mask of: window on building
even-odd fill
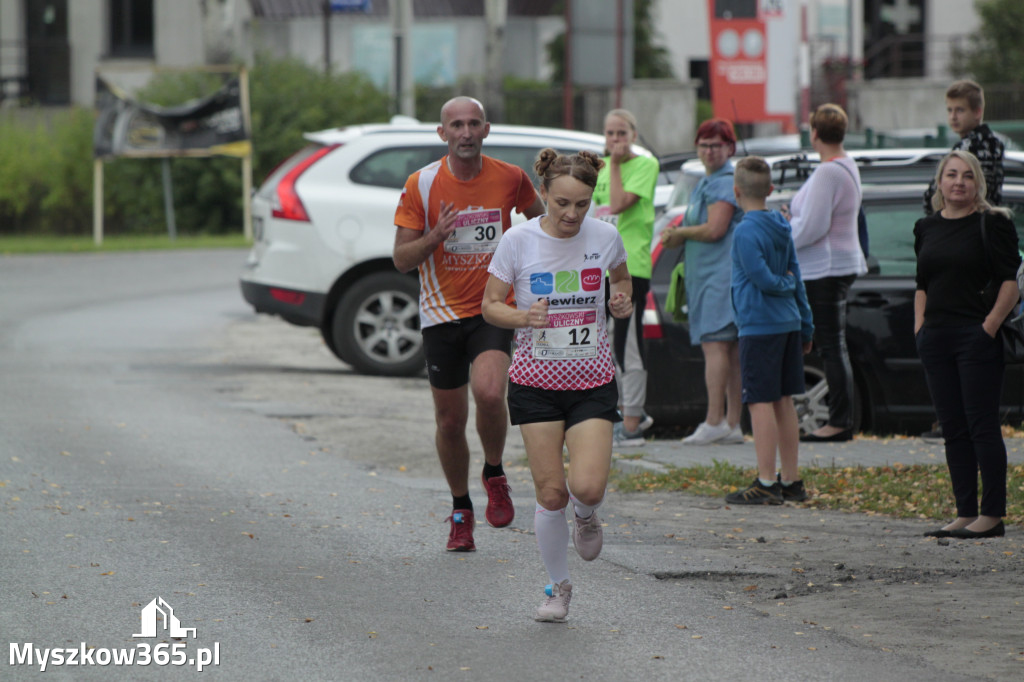
[[[927,3],[923,0],[864,0],[864,78],[919,78],[925,76],[926,50],[925,32]]]
[[[153,0],[110,0],[110,55],[116,57],[152,57],[154,53],[154,23]]]
[[[689,76],[692,81],[700,81],[701,84],[698,90],[698,99],[711,100],[710,85],[710,77],[709,60],[705,59],[691,59],[689,62]]]

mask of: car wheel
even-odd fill
[[[793,399],[796,409],[801,434],[810,433],[827,424],[829,415],[828,388],[823,369],[806,363],[804,370],[806,391],[801,394],[794,395]],[[853,412],[853,429],[855,433],[861,431],[862,419],[862,413],[860,391],[856,381],[854,381]]]
[[[347,364],[351,364],[346,358],[342,356],[338,347],[334,340],[333,333],[333,317],[331,323],[332,324],[325,324],[321,326],[320,330],[322,338],[324,342],[332,353],[339,359]]]
[[[419,320],[418,297],[418,282],[412,277],[398,273],[381,272],[361,279],[344,294],[339,301],[332,322],[332,337],[339,357],[343,358],[360,373],[389,376],[412,376],[423,370],[424,364]]]

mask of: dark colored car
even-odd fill
[[[884,185],[863,185],[863,205],[870,233],[869,273],[855,280],[848,298],[847,341],[855,379],[854,430],[886,434],[901,433],[916,434],[928,429],[936,418],[913,337],[913,306],[916,264],[913,246],[913,225],[922,215],[923,182]],[[696,426],[705,416],[704,362],[699,346],[690,346],[688,324],[675,322],[664,307],[671,272],[683,256],[685,246],[674,249],[656,249],[650,296],[644,315],[644,332],[649,374],[646,409],[658,425]],[[813,431],[827,420],[828,392],[820,359],[814,351],[805,358],[806,393],[795,397],[803,432]],[[1024,419],[1024,372],[1020,366],[1007,367],[1002,398],[1003,420],[1017,423]],[[1024,185],[1004,185],[1004,204],[1018,215],[1024,213]],[[788,188],[769,197],[769,208],[789,202],[795,190]]]

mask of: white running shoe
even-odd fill
[[[743,432],[741,427],[738,425],[732,428],[726,436],[716,441],[716,444],[743,444],[745,441]]]
[[[561,623],[566,621],[570,602],[572,595],[572,586],[567,579],[560,583],[548,585],[545,590],[546,596],[544,603],[536,609],[535,620],[541,622],[552,622]]]
[[[653,426],[654,422],[653,418],[645,412],[644,412],[641,420],[639,424],[639,430],[643,432],[649,430]]]
[[[591,561],[597,558],[602,550],[603,542],[603,531],[600,519],[595,512],[588,518],[584,519],[574,514],[574,521],[572,535],[574,547],[581,558],[586,561]]]
[[[613,445],[617,447],[634,447],[644,445],[646,442],[643,435],[643,431],[639,429],[635,432],[626,432],[622,422],[616,422],[613,427]]]
[[[723,420],[723,422],[718,425],[713,426],[703,421],[697,428],[693,434],[683,439],[682,443],[686,445],[705,445],[717,442],[729,435],[733,431],[728,425],[727,421]]]

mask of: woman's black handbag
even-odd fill
[[[1020,364],[1024,364],[1024,314],[1012,318],[1008,318],[1003,323],[1000,329],[1000,333],[1003,339],[1004,359],[1004,363],[1008,365]]]
[[[1003,344],[1004,363],[1008,365],[1017,365],[1024,364],[1024,311],[1015,317],[1008,316],[1003,322],[999,331]],[[985,224],[985,215],[981,213],[981,234],[986,255],[990,261],[994,261],[991,255]],[[998,293],[998,285],[994,288]]]

